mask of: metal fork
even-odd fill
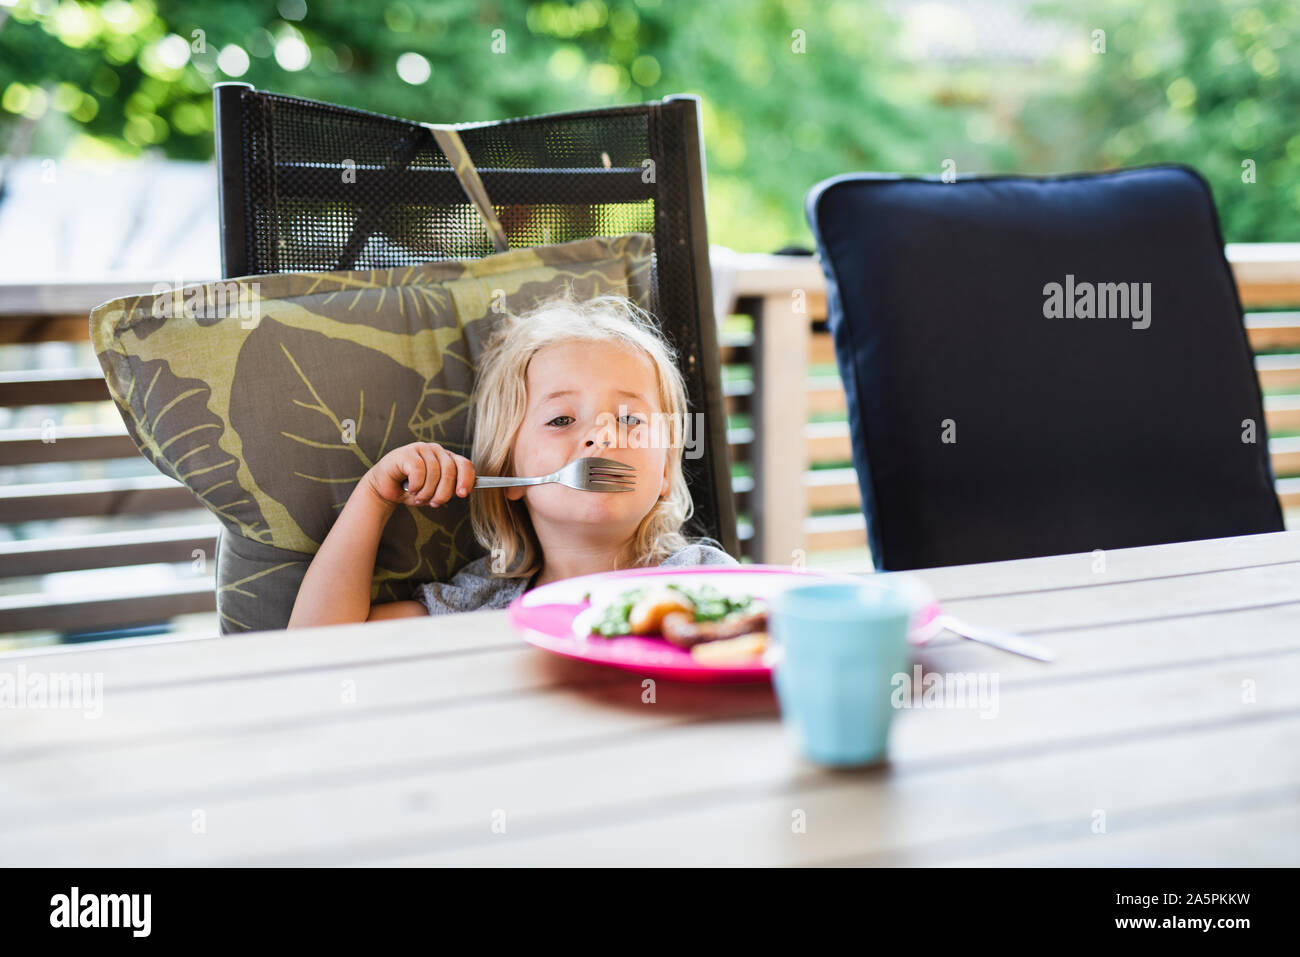
[[[533,477],[477,476],[473,488],[495,488],[559,483],[575,489],[599,492],[624,492],[634,490],[636,483],[636,471],[634,467],[611,459],[596,457],[582,457],[569,463],[559,470],[548,475]],[[407,483],[403,481],[405,491]]]

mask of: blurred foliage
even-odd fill
[[[282,0],[258,4],[156,0],[0,0],[0,134],[10,152],[102,158],[158,150],[173,158],[206,159],[212,152],[211,84],[235,78],[265,89],[433,122],[480,120],[639,101],[684,92],[702,96],[712,242],[765,252],[790,243],[811,245],[802,203],[809,186],[832,174],[871,169],[936,175],[950,158],[960,171],[1058,172],[1160,161],[1183,161],[1202,169],[1213,183],[1229,241],[1296,240],[1300,195],[1300,139],[1293,122],[1300,95],[1300,66],[1289,45],[1300,30],[1300,7],[1292,0],[1242,2],[1082,0],[1046,5],[1041,14],[1061,24],[1066,40],[1049,61],[1036,63],[917,63],[898,56],[898,25],[877,5],[844,0],[711,0],[705,4],[667,0],[400,0],[372,5],[338,0]],[[1106,53],[1089,49],[1095,29],[1106,30]],[[1257,183],[1241,181],[1245,159],[1255,162]]]
[[[1043,7],[1044,13],[1072,25],[1078,38],[1070,63],[1062,63],[1056,73],[1064,79],[1061,90],[1041,95],[1028,104],[1020,122],[1037,141],[1032,147],[1057,169],[1072,167],[1101,168],[1178,160],[1198,168],[1212,183],[1226,241],[1300,241],[1300,125],[1300,5],[1294,0],[1191,0],[1142,4],[1115,0],[1070,0]],[[1105,53],[1093,52],[1095,30],[1104,30]]]

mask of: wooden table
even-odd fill
[[[1300,862],[1300,531],[1117,551],[1046,558],[918,572],[957,615],[1030,633],[1060,654],[1052,666],[1007,655],[959,639],[939,638],[917,657],[927,670],[984,673],[999,680],[996,716],[967,708],[899,710],[889,765],[855,771],[823,771],[792,751],[769,686],[697,686],[660,681],[647,704],[641,677],[550,656],[519,641],[500,612],[209,639],[120,642],[0,657],[0,676],[82,672],[103,676],[102,717],[68,709],[0,708],[0,863],[48,865],[256,864],[702,864],[1295,865]]]

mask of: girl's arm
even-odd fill
[[[428,609],[421,602],[414,600],[400,600],[372,605],[367,621],[387,620],[397,618],[420,617],[427,617],[429,613]]]
[[[300,587],[287,628],[294,628],[367,621],[371,609],[370,591],[378,545],[384,529],[397,505],[377,496],[369,482],[362,480],[354,489],[338,518],[311,562]]]
[[[473,467],[468,460],[433,443],[414,443],[392,451],[372,467],[354,489],[339,516],[309,566],[299,590],[287,628],[294,628],[358,622],[427,613],[419,602],[393,602],[370,606],[370,589],[378,547],[385,526],[399,504],[440,506],[454,495],[466,496],[474,481]],[[410,490],[401,489],[405,480]]]

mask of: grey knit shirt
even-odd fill
[[[528,589],[529,579],[493,577],[489,568],[489,556],[483,556],[470,562],[445,583],[438,582],[421,584],[414,589],[412,598],[425,606],[430,615],[437,615],[485,609],[502,609]],[[661,567],[697,565],[739,565],[738,561],[721,549],[705,543],[694,543],[679,549],[660,563]]]

